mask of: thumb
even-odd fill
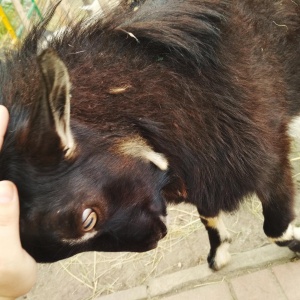
[[[20,240],[19,227],[19,202],[17,190],[14,184],[8,181],[1,181],[0,184],[0,259],[0,299],[6,298],[10,299],[14,299],[28,292],[34,284],[36,280],[37,267],[35,262],[31,256],[22,248]]]
[[[12,182],[6,181],[1,181],[0,184],[0,244],[3,245],[5,244],[7,250],[12,249],[11,247],[15,247],[20,244],[19,231],[19,207],[18,196],[17,191],[15,186]],[[3,251],[5,249],[1,249],[2,254],[4,254]]]
[[[3,143],[4,137],[7,127],[7,125],[9,118],[8,110],[2,105],[0,105],[0,138],[0,150],[1,148]]]

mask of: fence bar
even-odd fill
[[[73,15],[72,14],[70,5],[69,1],[65,0],[61,0],[63,1],[58,5],[57,9],[59,10],[61,15],[65,17],[69,22],[72,22]],[[50,3],[53,5],[57,3],[57,0],[50,0]]]
[[[105,0],[95,0],[93,1],[98,1],[98,3],[99,3],[102,10],[104,14],[108,13],[111,9],[111,5],[110,5],[109,1]]]
[[[18,1],[20,0],[11,0],[23,24],[27,31],[28,29],[29,31],[30,25],[30,24],[29,20],[28,20],[25,12],[24,12],[22,4]]]
[[[36,12],[42,21],[43,17],[35,1],[36,0],[31,0],[32,4],[32,9],[36,11]],[[30,17],[32,13],[31,11],[31,14],[28,14],[28,18]]]
[[[16,34],[14,30],[5,13],[1,5],[0,6],[0,16],[1,20],[6,28],[8,32],[12,38],[14,43],[16,43],[18,39]]]

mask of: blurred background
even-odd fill
[[[34,24],[38,21],[43,19],[43,17],[50,6],[56,4],[59,0],[0,0],[0,47],[18,43],[30,28]],[[59,19],[60,23],[66,22],[67,23],[75,19],[79,16],[91,16],[97,13],[102,14],[110,10],[119,3],[119,0],[62,0],[56,11],[55,22]]]

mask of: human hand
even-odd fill
[[[0,181],[0,300],[14,299],[27,293],[28,293],[35,283],[37,271],[37,266],[34,260],[21,246],[19,230],[19,202],[17,190],[14,184],[8,181]],[[9,117],[7,109],[3,106],[0,105],[0,150],[3,143],[4,136],[6,131]]]

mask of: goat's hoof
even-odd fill
[[[276,242],[277,245],[281,247],[287,247],[292,251],[296,253],[300,254],[300,240],[294,239],[293,240],[281,241]]]
[[[288,244],[288,248],[292,251],[298,253],[296,254],[300,255],[300,241],[295,239],[289,242],[291,243]]]
[[[210,253],[207,259],[209,266],[212,270],[217,271],[219,270],[228,264],[231,258],[231,256],[228,250],[230,244],[227,242],[222,243],[217,249],[214,254],[212,253]]]

